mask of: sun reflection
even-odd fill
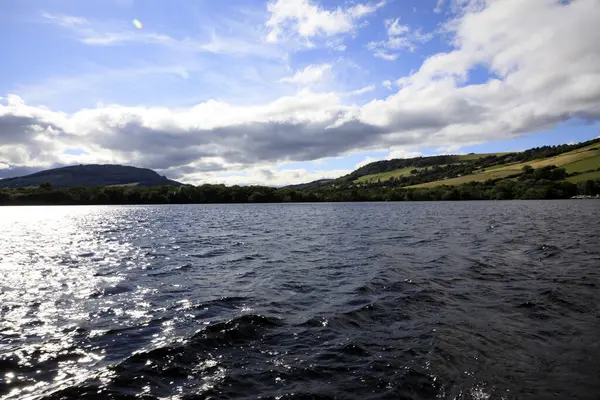
[[[127,268],[144,265],[141,251],[120,235],[118,224],[120,217],[127,210],[117,207],[1,207],[0,212],[0,344],[0,361],[7,360],[14,368],[3,376],[6,398],[26,398],[31,395],[52,391],[87,379],[105,369],[105,350],[100,346],[92,346],[92,341],[101,338],[101,329],[91,329],[90,320],[102,312],[112,312],[116,321],[126,313],[128,320],[147,320],[150,304],[143,301],[143,294],[135,294],[139,288],[125,282]],[[111,296],[127,296],[131,303],[115,302]],[[26,376],[18,371],[27,371]]]

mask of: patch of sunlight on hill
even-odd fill
[[[537,169],[545,166],[554,165],[558,167],[564,167],[568,173],[579,172],[583,172],[600,167],[600,147],[596,144],[552,157],[544,159],[534,160],[527,162],[506,165],[498,167],[494,167],[482,172],[455,178],[424,183],[417,185],[409,186],[409,188],[426,188],[444,185],[455,186],[471,182],[483,182],[490,179],[498,179],[507,178],[513,175],[519,174],[525,165],[529,165]]]
[[[381,181],[385,181],[393,177],[409,176],[411,175],[411,171],[415,169],[419,170],[428,169],[426,168],[417,168],[413,166],[408,167],[396,170],[379,173],[375,174],[367,175],[360,177],[353,182],[359,183],[374,182]]]
[[[594,172],[585,173],[567,178],[567,181],[574,183],[576,183],[588,180],[595,180],[600,179],[600,171],[592,171]]]
[[[410,176],[412,170],[422,171],[432,167],[420,167],[410,166],[408,167],[380,173],[367,175],[360,177],[353,182],[358,183],[368,183],[383,182],[393,178]],[[486,153],[482,154],[477,154],[457,155],[458,160],[457,164],[464,161],[470,161],[492,156],[498,156],[509,153]],[[450,164],[443,164],[438,167],[444,167]]]

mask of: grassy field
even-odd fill
[[[416,169],[421,170],[425,168],[416,168],[412,166],[406,168],[385,172],[376,174],[366,175],[359,178],[354,182],[359,183],[374,182],[381,181],[385,181],[393,177],[410,176],[412,170]]]
[[[600,171],[595,171],[593,172],[585,173],[575,176],[567,178],[567,181],[574,183],[577,183],[582,181],[591,180],[595,180],[600,179]]]
[[[575,169],[569,170],[570,165],[589,159],[596,158],[597,161],[600,156],[600,150],[592,150],[590,149],[599,147],[597,146],[591,146],[566,153],[553,157],[527,163],[533,167],[538,168],[549,165],[555,165],[559,167],[565,167],[568,172],[579,172],[594,168],[592,166],[582,170]],[[595,168],[600,166],[598,163]]]
[[[588,147],[576,150],[553,157],[522,163],[518,163],[491,168],[482,172],[465,176],[415,185],[409,188],[423,188],[434,187],[444,185],[454,186],[475,181],[482,182],[491,179],[505,178],[520,173],[524,165],[529,165],[535,168],[539,168],[550,165],[555,165],[558,167],[564,167],[568,173],[578,172],[582,172],[600,167],[600,149],[594,150],[599,145],[594,145]]]
[[[482,182],[491,179],[495,179],[506,178],[512,175],[518,174],[522,170],[516,166],[521,164],[515,164],[514,168],[510,167],[498,169],[495,169],[483,172],[460,177],[437,181],[429,182],[417,185],[409,186],[409,188],[429,188],[444,185],[455,186],[475,181],[478,182]]]
[[[564,165],[564,166],[568,173],[579,172],[585,172],[600,167],[600,151],[595,151],[595,155],[569,164]]]
[[[355,180],[355,183],[377,182],[379,181],[383,182],[393,177],[393,178],[411,175],[410,171],[415,169],[420,170],[428,169],[425,167],[417,168],[413,166],[404,168],[400,169],[376,174],[366,175],[359,178]],[[474,160],[482,158],[493,155],[501,155],[507,153],[486,153],[482,154],[457,155],[459,161],[467,161]],[[446,165],[441,165],[439,166],[443,167]]]
[[[600,146],[596,144],[590,146],[545,159],[534,160],[526,163],[516,163],[494,166],[480,172],[465,176],[415,185],[409,187],[414,188],[426,188],[447,185],[453,186],[475,181],[480,182],[492,179],[503,179],[520,173],[524,165],[530,165],[535,168],[539,168],[550,165],[555,165],[559,167],[564,167],[568,173],[588,171],[600,167]],[[378,182],[379,181],[383,182],[393,177],[397,177],[410,176],[413,169],[423,170],[427,168],[416,168],[412,166],[396,170],[364,176],[357,179],[356,183]],[[468,161],[486,157],[492,155],[500,155],[508,153],[488,153],[484,154],[478,154],[458,155],[459,161]],[[588,178],[572,177],[575,179],[586,179]]]

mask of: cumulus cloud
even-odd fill
[[[329,64],[323,64],[319,65],[309,65],[303,69],[296,72],[293,76],[283,78],[279,81],[282,82],[291,83],[303,86],[309,86],[316,83],[320,82],[327,74],[331,72],[332,66]]]
[[[374,56],[383,59],[392,61],[397,59],[400,55],[399,50],[405,50],[414,51],[418,45],[429,41],[434,35],[430,33],[423,33],[419,30],[413,30],[407,25],[401,25],[398,17],[394,20],[389,19],[384,21],[388,36],[387,40],[381,41],[372,41],[367,44],[367,48],[372,51]]]
[[[332,36],[347,33],[354,31],[359,20],[371,14],[384,5],[384,1],[376,3],[360,3],[345,9],[339,7],[334,10],[328,10],[316,4],[311,0],[273,0],[268,3],[267,8],[271,15],[265,26],[270,30],[267,36],[267,42],[278,42],[282,36],[298,36],[306,38],[321,36]]]
[[[67,113],[29,104],[16,95],[7,96],[0,107],[0,163],[11,167],[1,169],[3,176],[17,169],[81,162],[119,162],[173,172],[183,181],[198,182],[206,179],[232,182],[233,171],[270,170],[272,175],[257,172],[250,178],[242,174],[239,183],[277,182],[281,173],[274,166],[291,161],[309,161],[361,151],[383,149],[454,148],[494,140],[505,139],[548,128],[574,117],[592,121],[600,120],[600,31],[597,26],[600,16],[597,0],[579,0],[564,4],[551,0],[513,0],[491,1],[481,8],[479,0],[463,1],[463,9],[446,27],[452,38],[453,50],[430,56],[415,73],[397,80],[398,92],[362,105],[347,103],[348,97],[336,92],[318,93],[308,90],[258,106],[243,106],[212,100],[184,109],[108,105]],[[491,76],[486,82],[474,84],[468,82],[469,72],[475,67],[489,70]],[[67,155],[66,150],[76,148],[86,152],[78,155]]]

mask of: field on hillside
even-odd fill
[[[374,174],[366,175],[360,177],[353,182],[358,183],[366,183],[383,182],[392,178],[411,176],[411,171],[416,169],[420,171],[427,169],[431,167],[420,167],[410,166],[405,168]],[[483,158],[494,155],[499,156],[508,153],[485,153],[483,154],[479,154],[457,155],[456,157],[461,161],[469,161],[478,159]],[[443,164],[439,167],[444,167],[448,164]]]
[[[482,172],[455,178],[430,182],[412,186],[409,188],[423,188],[434,187],[444,185],[454,186],[471,182],[482,182],[491,179],[500,179],[509,177],[520,173],[524,165],[529,165],[537,169],[545,166],[554,165],[558,167],[564,167],[568,173],[579,172],[583,172],[600,167],[600,149],[597,144],[572,151],[554,157],[526,162],[494,167]]]
[[[366,175],[358,178],[353,182],[359,183],[374,182],[381,181],[385,181],[393,177],[394,178],[404,176],[411,176],[411,171],[415,169],[419,170],[428,169],[426,168],[416,168],[412,166],[410,167],[404,168],[396,170],[384,172],[376,174]]]
[[[566,165],[564,165],[568,173],[579,172],[584,172],[596,169],[600,167],[600,150],[595,151],[595,155]]]
[[[520,173],[522,167],[515,167],[522,164],[514,164],[515,169],[513,166],[508,167],[491,169],[487,171],[455,178],[424,183],[417,185],[409,186],[409,188],[426,188],[440,186],[442,185],[455,186],[471,182],[483,182],[492,179],[500,179],[509,177]]]
[[[567,181],[574,183],[576,183],[588,180],[595,180],[600,179],[600,171],[595,171],[593,172],[585,173],[575,176],[567,178]]]

